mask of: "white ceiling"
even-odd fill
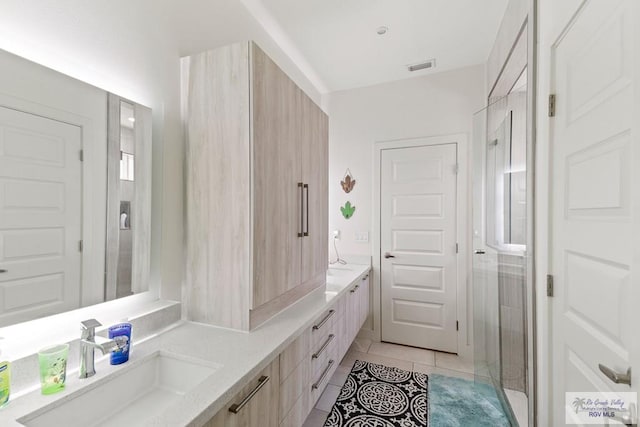
[[[242,0],[246,7],[284,49],[322,92],[355,88],[483,63],[487,60],[507,4],[509,0]],[[432,58],[436,58],[436,68],[408,73],[406,66]],[[390,29],[385,36],[376,35],[378,26],[386,26]]]

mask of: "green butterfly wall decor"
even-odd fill
[[[342,207],[340,207],[341,212],[345,219],[348,219],[352,217],[355,211],[356,207],[351,205],[351,202],[347,201],[345,205]]]

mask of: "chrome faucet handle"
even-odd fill
[[[95,329],[100,326],[103,326],[100,322],[95,319],[89,319],[81,322],[82,330],[82,338],[87,338],[91,337],[95,335]]]

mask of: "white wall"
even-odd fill
[[[484,106],[484,66],[473,66],[466,68],[362,88],[330,93],[325,101],[330,114],[329,136],[329,230],[340,229],[342,237],[337,246],[341,254],[371,255],[373,157],[373,145],[378,141],[461,133],[467,134],[470,142],[473,114]],[[357,181],[353,191],[345,195],[339,183],[348,167]],[[357,207],[352,219],[346,220],[341,216],[340,207],[348,200]],[[369,243],[355,243],[355,232],[369,232]],[[333,246],[330,244],[330,258],[334,258]]]
[[[531,0],[510,0],[506,9],[502,20],[493,46],[487,61],[487,86],[489,93],[497,80],[510,54],[518,35],[528,16]]]
[[[374,142],[440,135],[467,134],[467,141],[471,141],[473,114],[484,106],[486,96],[484,67],[480,65],[368,87],[330,93],[323,100],[329,112],[329,230],[341,230],[341,240],[337,242],[341,256],[347,255],[372,256],[374,156]],[[461,333],[458,354],[468,359],[472,358],[472,331],[468,322],[471,318],[471,291],[466,282],[459,284],[464,287],[460,309]],[[375,339],[379,339],[379,307],[372,304],[372,314],[362,331]],[[357,181],[353,191],[348,194],[343,193],[340,183],[348,167]],[[352,218],[344,220],[339,208],[348,200],[357,208]],[[360,243],[355,241],[355,232],[369,232],[369,243]],[[461,247],[466,249],[469,232],[464,236],[459,236]],[[332,240],[329,236],[330,259],[334,259]],[[378,287],[374,285],[371,289],[377,292]],[[371,301],[378,300],[373,294]]]
[[[240,2],[220,0],[91,0],[47,0],[27,2],[19,0],[0,0],[0,48],[36,62],[93,85],[153,108],[154,169],[153,173],[152,286],[159,287],[162,298],[180,300],[184,270],[184,214],[183,210],[184,188],[183,172],[184,156],[179,104],[180,98],[179,57],[237,41],[253,39],[319,104],[320,94]]]

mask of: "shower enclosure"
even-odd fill
[[[527,222],[528,186],[528,169],[526,69],[506,96],[492,99],[488,106],[474,115],[474,122],[472,151],[473,159],[473,294],[474,308],[474,353],[476,381],[490,384],[511,424],[515,426],[527,426],[528,410],[528,367],[527,312],[528,226]]]

